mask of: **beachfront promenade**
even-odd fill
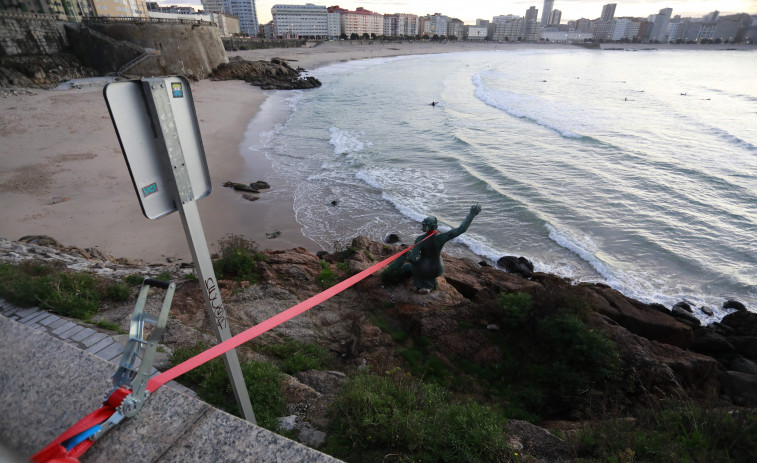
[[[0,299],[0,423],[0,461],[23,462],[83,417],[100,407],[103,396],[111,389],[111,377],[118,365],[127,335],[111,335],[94,329],[77,320],[63,318],[39,308],[20,308]],[[106,461],[111,462],[171,462],[244,461],[271,462],[290,461],[324,463],[338,460],[219,410],[195,398],[192,391],[172,381],[155,393],[135,417],[124,421],[102,438],[81,458],[82,462]]]

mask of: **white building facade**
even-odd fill
[[[258,22],[254,0],[224,0],[223,6],[224,12],[239,17],[240,31],[241,33],[254,37],[258,35]]]
[[[482,41],[486,40],[488,32],[488,27],[472,26],[466,26],[466,39],[472,41]]]
[[[274,37],[292,38],[303,37],[310,37],[321,38],[338,36],[340,34],[332,35],[329,29],[329,14],[326,6],[320,6],[312,4],[296,5],[290,5],[276,4],[271,9],[273,21],[273,33]]]

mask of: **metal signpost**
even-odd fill
[[[231,337],[226,313],[210,257],[206,240],[195,201],[210,194],[211,185],[189,83],[185,78],[174,76],[110,83],[104,88],[104,94],[144,215],[150,219],[157,219],[178,210],[203,290],[206,306],[219,341],[225,341]],[[233,348],[224,355],[224,361],[236,400],[243,417],[252,423],[256,422],[236,352]]]

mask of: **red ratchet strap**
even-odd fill
[[[438,232],[434,230],[428,233],[423,240],[400,252],[339,283],[324,291],[292,307],[225,341],[150,379],[147,385],[147,390],[153,392],[167,382],[207,362],[281,324],[325,301],[362,280],[395,260],[400,256]]]
[[[314,296],[215,346],[156,376],[148,381],[146,390],[153,392],[166,383],[199,366],[299,315],[352,286],[395,260],[438,232],[435,230],[428,233],[423,240]],[[84,418],[66,431],[30,459],[37,463],[51,462],[56,463],[78,463],[77,458],[93,445],[93,440],[85,438],[79,442],[74,441],[89,430],[98,429],[100,424],[109,419],[131,391],[125,388],[119,388],[106,399],[104,406]]]
[[[103,406],[82,419],[39,452],[32,456],[31,460],[38,463],[47,462],[61,463],[78,462],[77,458],[93,445],[95,441],[88,439],[84,439],[69,450],[67,441],[90,429],[97,427],[102,423],[109,419],[115,412],[117,407],[122,403],[123,399],[132,392],[125,388],[119,388],[112,393],[106,400]]]

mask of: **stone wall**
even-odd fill
[[[142,48],[146,54],[142,60],[124,69],[112,69],[134,76],[180,75],[200,79],[206,77],[217,66],[228,61],[218,29],[215,24],[198,21],[117,21],[108,22],[96,21],[86,21],[85,26],[118,42],[127,42]],[[77,51],[77,55],[83,54],[86,50]]]
[[[307,42],[303,39],[270,39],[256,38],[234,37],[224,37],[222,40],[226,51],[248,50],[274,48],[296,48],[305,46]]]
[[[51,69],[46,69],[47,58],[72,54],[73,68],[81,64],[102,74],[116,73],[122,75],[138,77],[143,76],[178,75],[199,79],[207,77],[217,66],[229,62],[216,24],[203,21],[171,20],[117,19],[90,18],[81,23],[67,23],[54,16],[1,11],[0,16],[0,59],[0,82],[17,85],[53,83],[36,76],[50,74]],[[21,58],[34,61],[33,65],[24,65],[21,70],[17,62]]]
[[[70,46],[76,56],[84,65],[96,70],[102,74],[117,72],[125,64],[144,54],[145,50],[126,41],[118,41],[80,24],[66,24],[66,31]]]
[[[67,47],[68,43],[64,28],[64,22],[58,20],[58,16],[4,11],[0,11],[0,56],[36,55],[41,54],[54,54],[59,53]]]

